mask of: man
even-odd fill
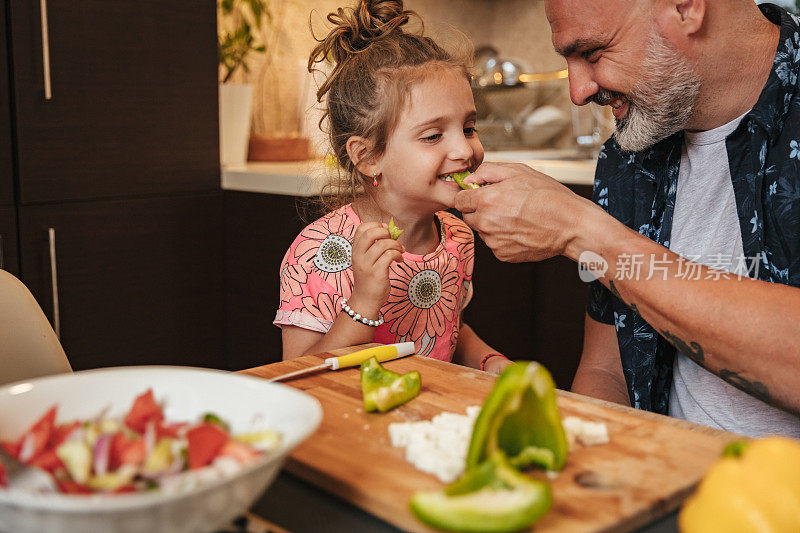
[[[560,254],[575,260],[591,259],[600,281],[593,282],[586,318],[584,350],[573,385],[573,391],[752,436],[779,433],[800,437],[800,247],[800,23],[777,6],[757,6],[750,0],[545,0],[555,49],[568,60],[571,99],[578,105],[594,102],[612,106],[618,129],[599,154],[593,203],[581,198],[550,178],[519,164],[483,164],[470,179],[490,186],[457,194],[456,206],[502,261],[540,260]]]

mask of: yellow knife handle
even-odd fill
[[[333,370],[360,365],[363,362],[374,357],[380,362],[394,359],[415,353],[414,342],[407,342],[374,347],[357,351],[346,355],[333,358],[329,358],[325,360],[326,364],[330,363]]]

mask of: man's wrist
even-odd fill
[[[624,237],[627,229],[624,225],[595,204],[585,199],[587,203],[575,213],[575,222],[570,229],[563,255],[577,262],[581,254],[586,251],[591,251],[603,256],[607,252]]]

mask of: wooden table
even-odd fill
[[[434,477],[417,470],[404,460],[404,449],[390,447],[387,426],[393,422],[429,419],[443,411],[464,412],[468,405],[480,405],[494,383],[493,376],[475,370],[416,356],[385,363],[385,367],[400,373],[418,369],[422,376],[423,388],[417,399],[387,414],[366,414],[362,409],[358,369],[321,372],[286,383],[315,396],[323,406],[324,416],[320,429],[292,453],[276,486],[290,487],[289,491],[311,493],[318,489],[346,501],[369,515],[373,515],[402,530],[429,531],[408,511],[408,502],[413,492],[440,488],[444,485]],[[556,479],[550,481],[554,496],[553,508],[536,524],[535,531],[632,531],[657,521],[675,510],[692,491],[707,468],[719,455],[721,449],[736,435],[666,417],[559,391],[559,408],[563,416],[576,416],[606,423],[612,441],[608,444],[589,447],[577,446],[571,451],[566,467]],[[332,354],[320,354],[246,370],[242,373],[266,378],[315,365]],[[666,522],[667,531],[674,526],[674,514]],[[354,349],[336,350],[332,355],[341,355]],[[276,496],[273,488],[266,494]]]

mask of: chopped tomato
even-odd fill
[[[22,445],[18,455],[18,459],[24,462],[29,462],[43,451],[47,446],[51,437],[55,423],[57,407],[55,405],[37,421],[26,433],[21,440]]]
[[[0,487],[7,487],[8,485],[8,481],[6,472],[4,467],[2,463],[0,463]]]
[[[154,421],[158,426],[163,421],[164,416],[161,408],[155,400],[152,389],[148,389],[146,392],[136,398],[130,411],[126,416],[124,420],[126,426],[143,435],[149,422]]]
[[[126,485],[121,486],[112,492],[115,494],[119,494],[132,493],[137,492],[135,486],[131,484]]]
[[[28,464],[38,467],[51,473],[52,475],[57,469],[65,467],[63,463],[56,453],[55,448],[51,448],[44,451],[32,459]]]
[[[189,430],[186,435],[188,443],[188,451],[189,469],[195,469],[200,468],[205,466],[212,462],[216,457],[221,449],[229,439],[228,434],[217,425],[212,423],[203,423]]]
[[[71,434],[74,431],[80,427],[80,422],[74,421],[74,423],[58,425],[54,427],[48,444],[48,448],[56,448],[68,438]]]
[[[140,438],[136,438],[132,440],[128,440],[122,432],[113,435],[109,456],[109,468],[112,472],[122,465],[131,465],[138,466],[144,463],[146,452],[144,439]]]
[[[14,458],[18,458],[22,443],[21,437],[17,442],[7,441],[0,441],[0,445]]]
[[[61,492],[67,494],[92,494],[92,490],[87,486],[72,480],[57,479],[56,482],[60,491]]]
[[[178,423],[166,424],[158,423],[156,426],[156,439],[157,441],[163,438],[169,438],[173,439],[178,438],[179,434],[179,430],[188,424],[182,423]]]
[[[244,464],[259,456],[259,452],[254,449],[250,446],[232,439],[229,439],[221,448],[218,456],[223,457],[221,456],[231,457]]]

